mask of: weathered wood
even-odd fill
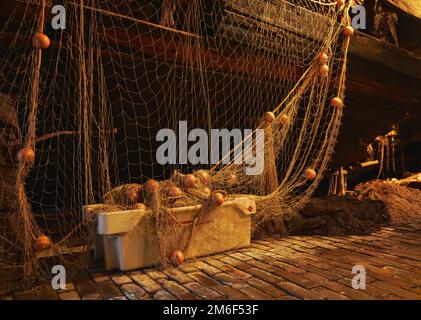
[[[419,19],[421,19],[421,2],[417,0],[410,0],[412,1],[404,0],[385,0],[386,2],[387,3]]]
[[[350,54],[371,62],[396,71],[398,72],[421,80],[421,57],[404,49],[398,47],[377,39],[366,34],[356,31],[351,43],[349,50]]]
[[[316,40],[324,39],[326,30],[325,28],[314,28],[314,23],[316,22],[318,26],[331,26],[332,22],[328,17],[310,11],[302,7],[294,5],[288,2],[278,2],[274,4],[267,1],[258,2],[245,0],[226,0],[226,6],[228,10],[234,10],[242,14],[246,17],[251,17],[255,20],[260,21],[265,23],[268,29],[272,26],[280,29],[284,29],[291,33],[295,33],[304,37]],[[310,27],[310,23],[312,23],[313,27]]]

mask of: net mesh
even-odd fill
[[[169,262],[169,253],[177,248],[186,252],[196,224],[189,225],[189,234],[180,237],[178,221],[167,209],[200,203],[202,209],[196,220],[201,219],[213,204],[216,190],[226,199],[243,193],[256,200],[257,212],[252,219],[255,227],[271,219],[287,219],[306,203],[322,178],[333,151],[342,117],[342,109],[331,106],[331,98],[344,98],[345,67],[349,37],[343,36],[342,29],[350,23],[346,13],[352,4],[348,1],[340,9],[334,0],[237,0],[211,1],[157,0],[153,1],[91,0],[55,1],[66,8],[66,30],[53,30],[51,26],[51,2],[41,1],[20,1],[6,22],[0,35],[3,45],[0,68],[0,130],[1,134],[0,221],[0,267],[30,280],[38,278],[46,272],[47,255],[72,268],[81,267],[95,236],[95,215],[81,215],[83,205],[103,203],[101,210],[132,209],[144,205],[157,229],[163,263]],[[155,138],[160,129],[168,128],[178,132],[180,121],[186,121],[188,129],[201,128],[210,135],[213,128],[263,129],[265,134],[264,150],[253,143],[256,130],[244,135],[241,141],[231,141],[229,154],[210,165],[186,164],[160,165],[155,158],[160,143]],[[252,155],[264,151],[264,171],[256,176],[246,174],[247,164],[239,161],[238,149],[247,143]],[[45,33],[51,40],[51,46],[44,50],[35,48],[31,41],[35,33]],[[49,250],[36,250],[40,235],[47,235]],[[21,153],[29,149],[35,151],[35,161],[30,161],[31,155]],[[184,146],[176,145],[177,152],[183,153],[193,142]],[[189,172],[197,178],[194,186],[189,186]],[[66,254],[66,249],[83,248],[76,254]],[[156,186],[152,181],[147,188],[144,183],[151,178],[160,181]],[[265,119],[265,112],[274,112],[274,119]]]

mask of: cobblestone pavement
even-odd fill
[[[124,273],[106,273],[99,269],[88,270],[82,279],[68,284],[66,290],[55,291],[49,286],[41,286],[25,292],[17,292],[2,299],[61,299],[65,300],[78,299],[88,300],[93,299],[130,300],[157,299],[417,299],[421,300],[421,228],[414,226],[385,228],[369,236],[324,237],[320,236],[289,236],[284,238],[256,241],[248,248],[187,262],[179,267],[162,270],[148,269]],[[351,283],[354,276],[352,269],[356,264],[366,267],[366,290],[353,289]]]

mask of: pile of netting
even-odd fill
[[[416,189],[395,183],[392,181],[387,181],[376,180],[357,185],[355,189],[360,199],[378,200],[384,203],[387,212],[390,216],[390,222],[392,225],[413,224],[421,224],[421,190]]]
[[[322,178],[334,150],[342,115],[347,51],[352,31],[348,14],[352,1],[318,0],[227,0],[223,1],[185,0],[125,1],[74,0],[55,1],[66,9],[66,25],[64,29],[53,29],[50,3],[39,1],[19,1],[1,31],[0,95],[1,170],[7,174],[0,177],[0,269],[22,275],[27,281],[45,275],[51,277],[46,263],[51,259],[70,268],[83,267],[95,234],[95,217],[81,215],[81,208],[87,204],[103,203],[105,210],[145,208],[155,220],[164,262],[168,260],[166,248],[186,248],[189,240],[172,239],[170,229],[177,229],[177,220],[168,215],[167,208],[198,204],[203,208],[196,220],[205,216],[208,209],[240,194],[249,196],[256,200],[257,211],[253,219],[254,226],[263,226],[267,221],[292,216],[306,204]],[[213,129],[259,129],[264,131],[264,148],[252,139],[254,132],[228,144],[229,153],[219,152],[219,159],[211,164],[179,162],[165,165],[157,162],[156,153],[161,143],[156,138],[158,131],[165,128],[178,132],[180,121],[186,121],[189,129],[200,128],[210,136]],[[243,152],[237,152],[244,144],[253,155],[264,154],[264,166],[259,175],[249,175]],[[195,144],[194,137],[187,144],[174,146],[178,155]]]

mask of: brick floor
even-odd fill
[[[114,300],[179,299],[185,300],[202,299],[390,299],[414,299],[421,300],[421,226],[406,226],[405,227],[385,228],[368,236],[325,237],[319,236],[293,236],[277,239],[266,239],[253,242],[250,247],[188,262],[177,268],[169,268],[164,270],[148,269],[126,272],[107,273],[100,269],[89,270],[81,280],[68,284],[65,290],[55,291],[45,285],[23,292],[16,292],[0,298],[5,299],[51,299],[74,300],[105,299]],[[352,269],[356,264],[366,268],[366,290],[353,289],[351,284],[354,276]]]

